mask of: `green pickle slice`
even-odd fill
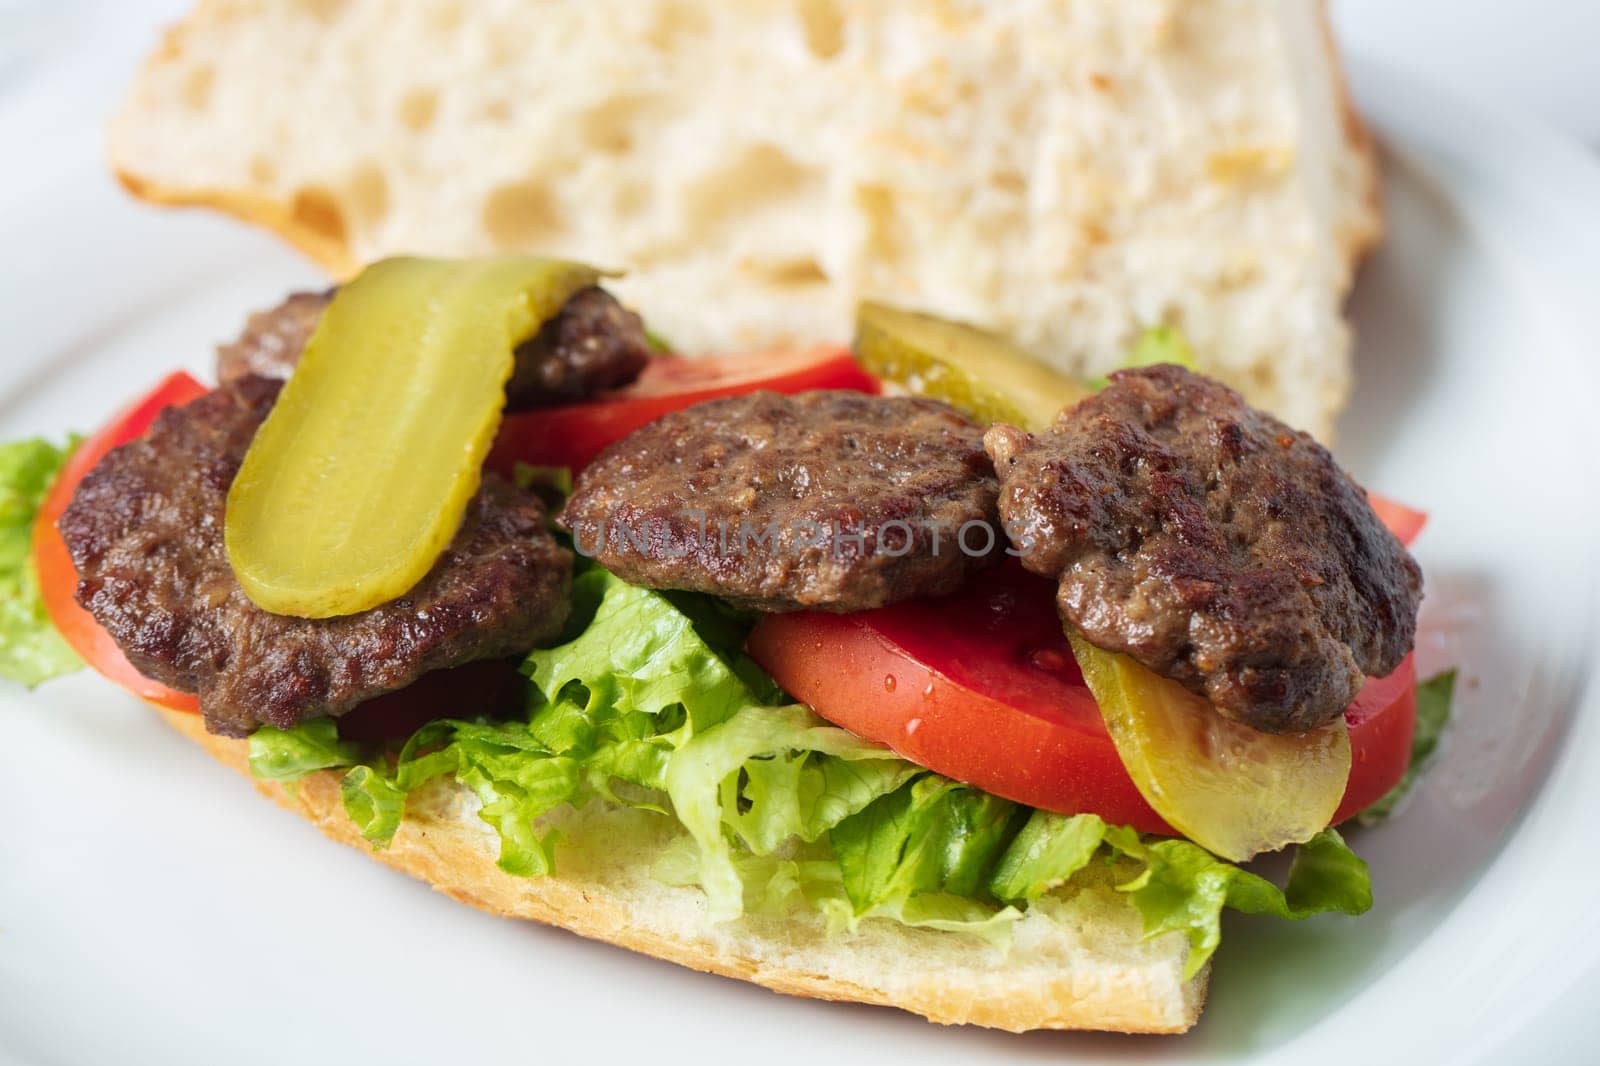
[[[252,602],[273,613],[319,618],[359,613],[401,596],[423,578],[454,536],[480,481],[482,464],[498,428],[516,348],[576,292],[599,281],[602,272],[580,264],[525,256],[469,260],[398,258],[377,262],[340,290],[323,315],[292,377],[254,439],[227,496],[225,547],[237,578]]]
[[[859,360],[869,372],[904,387],[913,394],[942,400],[985,422],[1004,422],[1028,429],[1040,429],[1050,424],[1060,410],[1089,395],[1089,390],[1072,378],[1060,374],[996,334],[963,323],[870,302],[858,308],[854,349]]]
[[[1314,731],[1296,734],[1267,734],[1220,716],[1207,701],[1127,656],[1098,649],[1070,630],[1071,646],[1125,768],[1145,799],[1175,830],[1232,862],[1308,840],[1331,822],[1345,791],[1352,762],[1352,751],[1344,718]]]

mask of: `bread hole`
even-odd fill
[[[496,98],[490,100],[480,108],[480,115],[491,121],[504,123],[510,121],[512,114],[511,102],[503,98]]]
[[[215,82],[215,69],[209,65],[203,65],[191,69],[186,73],[182,81],[180,91],[183,104],[193,111],[203,111],[210,103]]]
[[[705,33],[709,27],[705,14],[698,5],[680,0],[664,0],[658,5],[654,21],[647,33],[646,40],[656,50],[666,53],[679,52],[685,40]]]
[[[329,23],[336,19],[346,4],[347,0],[295,0],[294,6],[304,13],[324,23]]]
[[[488,50],[487,58],[490,68],[497,70],[508,70],[517,67],[528,54],[528,43],[518,35],[500,33],[491,35],[487,40]]]
[[[444,0],[432,8],[428,15],[432,30],[439,34],[450,35],[459,30],[465,20],[465,11],[459,0]]]
[[[785,287],[801,287],[810,285],[827,284],[830,280],[827,273],[815,258],[805,257],[769,263],[755,264],[754,271],[774,285]]]
[[[634,145],[636,130],[648,100],[635,96],[618,96],[597,104],[579,117],[579,127],[585,143],[596,151],[613,154],[627,153]]]
[[[819,59],[831,59],[843,49],[845,32],[844,17],[834,0],[798,0],[798,13],[802,23],[807,47]]]
[[[321,186],[307,186],[296,191],[291,202],[291,218],[296,226],[330,242],[341,244],[345,242],[347,230],[344,214],[337,200],[329,189]]]
[[[500,249],[528,249],[538,247],[562,231],[564,224],[559,202],[546,185],[536,179],[501,184],[489,194],[482,211],[482,226],[489,237]]]
[[[386,177],[376,164],[366,163],[357,168],[350,178],[347,189],[347,207],[363,228],[370,228],[387,216],[389,209],[389,193]]]
[[[249,165],[249,173],[252,182],[257,185],[270,185],[274,183],[277,177],[277,168],[274,162],[266,156],[261,154],[256,154],[251,159]]]
[[[900,261],[904,243],[892,189],[884,185],[870,184],[861,186],[857,189],[857,200],[865,221],[866,241],[865,251],[869,259],[882,263]]]
[[[418,87],[410,90],[402,97],[399,109],[400,120],[407,128],[415,132],[425,131],[434,121],[438,104],[438,94],[435,89],[427,87]]]
[[[690,227],[696,229],[757,211],[772,204],[799,199],[819,179],[816,172],[802,165],[773,144],[757,144],[746,150],[727,165],[711,172],[688,190],[686,197]]]
[[[1008,194],[1017,195],[1025,194],[1027,189],[1026,179],[1020,171],[1007,168],[992,174],[992,183],[997,190]]]
[[[642,214],[648,209],[650,198],[650,189],[644,182],[624,178],[616,185],[612,198],[613,207],[617,214],[627,217]]]

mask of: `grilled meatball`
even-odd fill
[[[1063,617],[1097,647],[1125,653],[1209,699],[1222,714],[1266,732],[1303,731],[1337,719],[1368,675],[1383,676],[1396,668],[1413,643],[1422,579],[1416,562],[1374,514],[1362,489],[1317,442],[1245,403],[1235,391],[1170,364],[1114,373],[1106,390],[1062,413],[1056,425],[1035,436],[1007,426],[992,427],[984,440],[1001,482],[999,511],[1029,570],[1060,580],[1057,604]]]
[[[225,385],[250,376],[257,376],[282,381],[290,376],[334,291],[330,289],[324,292],[295,292],[275,307],[250,314],[241,336],[217,350],[217,379]]]
[[[578,400],[597,392],[619,387],[637,379],[651,355],[641,320],[602,289],[592,286],[572,295],[560,312],[517,350],[514,374],[507,386],[508,408],[531,408]],[[218,349],[218,378],[225,384],[251,375],[287,380],[333,295],[331,290],[324,293],[295,293],[272,309],[250,315],[245,331],[235,341]]]
[[[650,359],[650,348],[640,317],[599,287],[591,287],[571,296],[559,314],[543,324],[535,336],[518,348],[515,370],[507,387],[508,407],[531,408],[580,400],[597,392],[618,388],[636,380]]]
[[[995,529],[996,483],[982,450],[980,427],[948,406],[929,400],[828,391],[791,396],[762,392],[710,401],[660,418],[607,449],[582,475],[559,521],[574,534],[578,549],[636,585],[710,593],[765,612],[807,609],[858,611],[913,597],[950,593],[983,564],[1002,541]]]
[[[566,618],[572,557],[547,531],[545,508],[534,495],[487,475],[455,538],[433,568],[407,595],[361,614],[316,620],[267,613],[248,600],[230,568],[222,539],[226,494],[255,432],[275,401],[281,383],[249,376],[187,405],[164,412],[145,437],[112,451],[87,476],[58,524],[80,576],[77,598],[109,632],[139,671],[179,691],[197,693],[208,730],[232,736],[248,735],[260,722],[284,728],[311,717],[342,714],[375,696],[404,687],[430,671],[521,652],[558,634]]]

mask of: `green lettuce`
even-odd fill
[[[1450,669],[1418,684],[1416,696],[1416,723],[1409,766],[1404,776],[1392,789],[1357,818],[1360,825],[1368,826],[1379,823],[1393,814],[1431,760],[1451,713],[1457,671]]]
[[[1119,369],[1138,368],[1170,363],[1195,371],[1197,366],[1193,350],[1183,333],[1175,327],[1165,326],[1148,327],[1141,335],[1123,362],[1119,365]],[[1098,391],[1110,383],[1107,377],[1096,377],[1088,380],[1085,384],[1092,390]]]
[[[575,617],[562,643],[527,656],[528,698],[525,714],[511,721],[440,720],[427,724],[397,749],[362,751],[340,739],[332,721],[310,722],[287,732],[263,728],[250,740],[252,770],[283,781],[316,769],[344,769],[340,790],[349,816],[374,846],[386,846],[402,820],[408,795],[444,774],[452,775],[478,797],[481,816],[499,835],[501,868],[533,877],[556,870],[560,843],[542,825],[545,814],[600,799],[673,821],[682,832],[656,863],[654,875],[667,883],[700,886],[715,919],[816,910],[838,931],[875,919],[978,936],[1001,948],[1030,903],[1053,891],[1070,891],[1073,878],[1095,862],[1107,866],[1152,935],[1179,932],[1191,943],[1190,972],[1198,971],[1216,947],[1223,908],[1295,918],[1328,910],[1358,913],[1371,903],[1365,867],[1330,829],[1301,848],[1283,889],[1186,841],[1148,838],[1090,815],[1066,816],[1031,809],[931,773],[784,700],[774,683],[740,652],[748,620],[705,600],[635,588],[596,567],[575,579]]]
[[[317,770],[352,766],[358,760],[359,746],[340,740],[336,724],[332,719],[323,718],[304,722],[289,730],[282,730],[269,726],[261,726],[249,737],[247,758],[250,771],[255,777],[273,781],[293,781]]]
[[[0,445],[0,676],[32,687],[48,679],[81,669],[82,662],[56,631],[45,610],[31,559],[31,538],[35,515],[64,463],[78,444],[75,439],[60,447],[40,438]]]
[[[1246,913],[1270,915],[1294,921],[1329,911],[1359,916],[1371,907],[1372,900],[1368,868],[1330,827],[1297,848],[1285,888],[1215,856],[1190,841],[1178,839],[1141,840],[1129,830],[1114,831],[1107,836],[1116,852],[1145,864],[1141,874],[1118,887],[1129,895],[1142,917],[1146,935],[1181,931],[1191,944],[1184,977],[1194,976],[1219,945],[1221,912],[1225,907]]]

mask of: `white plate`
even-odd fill
[[[1465,674],[1443,756],[1401,818],[1354,841],[1372,865],[1378,902],[1368,917],[1306,922],[1231,921],[1200,1027],[1182,1039],[942,1030],[893,1011],[798,1001],[456,906],[276,810],[129,699],[88,674],[0,697],[0,1051],[19,1061],[211,1063],[626,1061],[896,1062],[942,1054],[999,1059],[1123,1057],[1295,1063],[1506,1061],[1590,1054],[1600,982],[1600,865],[1590,839],[1600,786],[1599,706],[1587,670],[1596,646],[1595,287],[1600,274],[1600,171],[1574,148],[1495,114],[1467,113],[1401,78],[1358,67],[1357,88],[1387,147],[1390,241],[1364,274],[1356,301],[1360,381],[1340,451],[1368,483],[1433,513],[1418,551],[1429,577],[1423,668],[1459,661]],[[211,344],[236,329],[244,312],[316,277],[268,240],[214,219],[137,210],[116,193],[88,151],[36,147],[32,181],[1,188],[0,438],[88,427],[173,365],[205,366]]]

